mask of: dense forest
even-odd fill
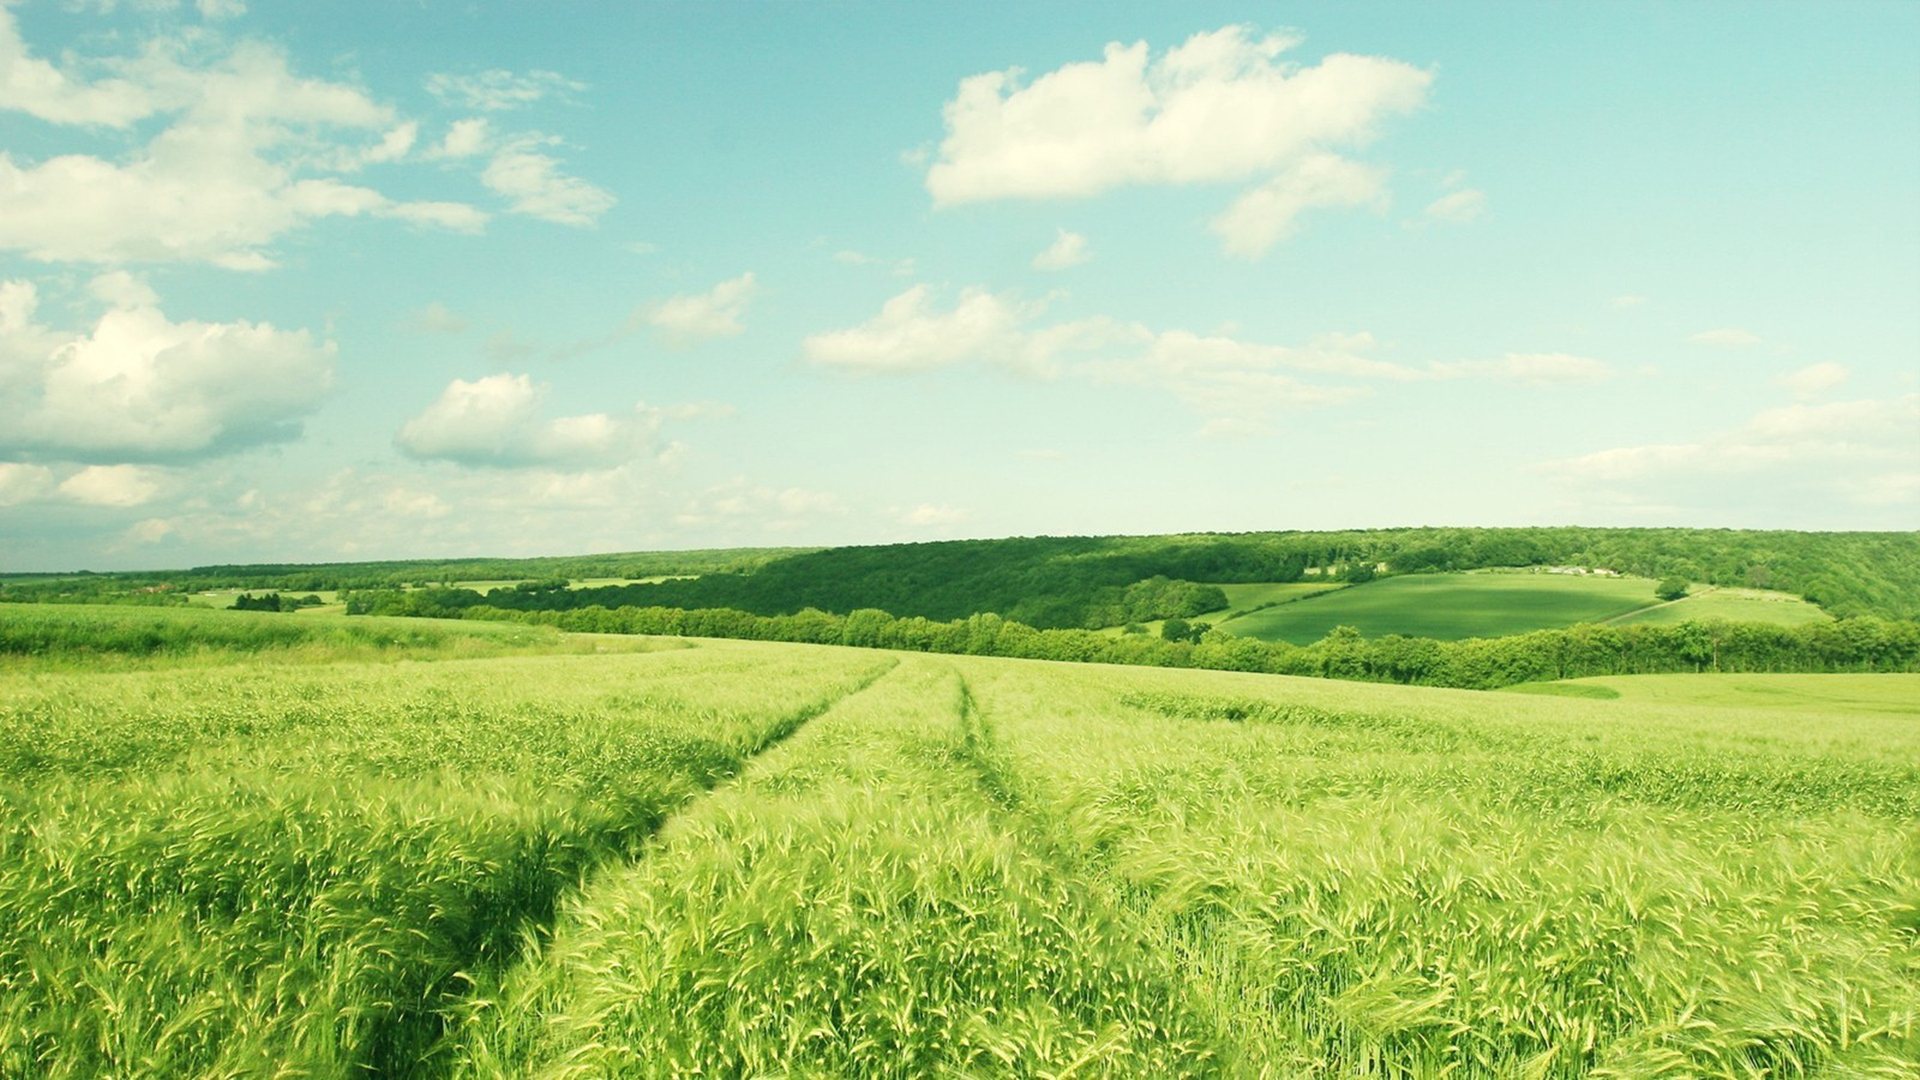
[[[1089,628],[1196,614],[1225,605],[1190,583],[1287,582],[1321,570],[1358,578],[1379,570],[1400,573],[1537,565],[1578,565],[1655,578],[1775,589],[1803,595],[1835,614],[1920,619],[1920,533],[1819,533],[1687,529],[1427,528],[1339,532],[1171,535],[1148,537],[1045,537],[833,548],[769,559],[751,570],[710,572],[693,579],[569,591],[561,581],[532,583],[508,594],[445,590],[428,595],[361,598],[358,610],[396,614],[435,614],[483,604],[517,610],[566,610],[590,607],[728,608],[765,616],[792,614],[809,608],[841,613],[867,608],[942,621],[990,612],[1039,629]],[[1149,590],[1137,589],[1155,578],[1168,582]]]

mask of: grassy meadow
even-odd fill
[[[1789,626],[1798,626],[1827,620],[1831,617],[1818,606],[1790,594],[1752,589],[1701,587],[1679,601],[1653,606],[1617,620],[1622,623],[1670,623],[1717,620],[1733,622],[1757,622]]]
[[[1920,1047],[1920,676],[1679,676],[1582,680],[1605,698],[1481,693],[1263,676],[709,640],[617,653],[593,635],[290,644],[261,638],[244,612],[136,612],[188,644],[144,650],[128,609],[64,609],[139,660],[13,652],[0,695],[0,1076],[837,1076],[1912,1077]],[[42,610],[0,609],[1,641],[63,641]],[[321,634],[329,618],[260,615]],[[233,622],[226,645],[196,617]],[[445,635],[476,627],[389,621]]]
[[[1304,645],[1319,640],[1336,626],[1353,626],[1369,637],[1394,634],[1443,640],[1504,636],[1584,622],[1600,623],[1657,605],[1654,581],[1629,577],[1611,578],[1523,572],[1470,572],[1409,575],[1385,578],[1257,611],[1221,623],[1221,628],[1241,636]]]

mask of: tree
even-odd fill
[[[1161,635],[1163,639],[1173,642],[1197,642],[1206,629],[1204,624],[1195,625],[1182,618],[1175,617],[1165,620],[1162,626]]]
[[[1689,582],[1684,578],[1676,575],[1667,577],[1661,580],[1656,589],[1656,598],[1665,601],[1674,601],[1686,597],[1689,593]]]

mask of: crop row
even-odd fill
[[[972,685],[1033,808],[1085,865],[1128,895],[1142,932],[1175,957],[1249,1073],[1411,1076],[1910,1076],[1920,1056],[1919,836],[1911,828],[1920,786],[1910,724],[1878,722],[1879,744],[1835,749],[1850,722],[1705,714],[1691,723],[1466,695],[1427,695],[1425,711],[1301,702],[1270,682],[982,666]]]
[[[483,973],[504,967],[549,925],[557,899],[597,865],[629,855],[674,808],[890,665],[883,657],[708,655],[695,650],[630,656],[515,658],[476,662],[37,677],[7,684],[0,703],[0,999],[0,1076],[209,1076],[403,1074],[429,1067],[447,1017]]]

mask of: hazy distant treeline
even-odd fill
[[[834,548],[770,559],[749,572],[714,571],[692,579],[575,590],[540,582],[485,598],[452,590],[410,600],[364,600],[365,611],[428,614],[485,604],[519,610],[564,610],[592,607],[729,608],[764,616],[788,615],[810,608],[843,613],[869,607],[938,621],[991,612],[1038,629],[1094,628],[1167,617],[1186,617],[1225,605],[1211,594],[1146,601],[1131,589],[1154,578],[1176,583],[1292,582],[1312,572],[1382,566],[1394,573],[1537,565],[1576,565],[1719,585],[1763,587],[1801,594],[1839,616],[1872,614],[1895,618],[1920,618],[1920,533],[1815,533],[1672,529],[1429,529],[1131,537],[1025,538]]]
[[[168,605],[185,603],[187,595],[200,590],[243,589],[297,593],[406,587],[464,581],[573,580],[596,578],[641,578],[674,574],[747,573],[773,560],[813,551],[809,548],[737,548],[510,559],[476,558],[317,564],[242,564],[205,566],[182,570],[57,574],[21,574],[0,582],[0,602],[64,602]]]
[[[944,621],[989,611],[1039,629],[1084,628],[1140,620],[1143,609],[1187,618],[1192,604],[1214,600],[1190,583],[1289,582],[1318,571],[1381,567],[1397,573],[1537,565],[1577,565],[1708,584],[1776,589],[1805,596],[1835,615],[1920,619],[1920,533],[1846,533],[1689,529],[1564,528],[1440,528],[1119,537],[1038,537],[814,549],[749,549],[621,554],[521,560],[467,559],[312,565],[213,566],[168,573],[72,576],[0,583],[0,600],[84,600],[165,603],[198,589],[239,588],[293,592],[377,589],[482,580],[531,582],[510,595],[497,591],[484,602],[526,611],[602,607],[731,608],[764,616],[791,614],[810,608],[844,613],[868,607]],[[564,583],[587,578],[637,578],[678,574],[698,577],[647,584],[568,590]],[[1155,578],[1186,584],[1191,596],[1178,601],[1128,591]],[[449,610],[479,604],[478,596],[446,592],[432,603]]]
[[[1690,672],[1920,672],[1920,623],[1861,616],[1794,627],[1720,622],[1610,626],[1585,625],[1500,638],[1448,642],[1394,635],[1369,640],[1343,626],[1309,647],[1263,642],[1212,630],[1194,644],[1139,634],[1112,636],[1076,629],[1039,629],[989,613],[944,622],[864,608],[843,616],[812,609],[789,615],[763,616],[732,609],[592,608],[557,611],[519,611],[483,606],[464,611],[466,618],[509,620],[557,627],[567,631],[737,638],[1051,660],[1218,669],[1476,689],[1590,676]]]

